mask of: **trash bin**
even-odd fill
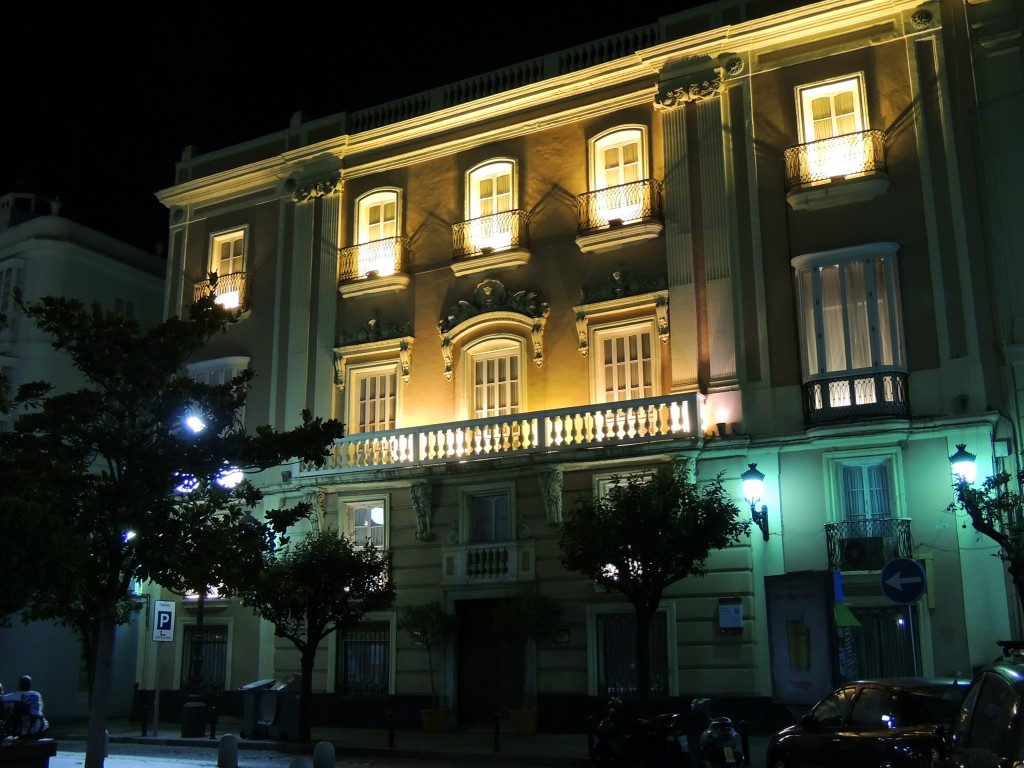
[[[292,685],[292,679],[285,681],[278,681],[268,690],[262,692],[263,697],[274,697],[273,715],[266,727],[269,739],[279,741],[288,741],[295,738],[298,732],[299,694]]]
[[[242,698],[243,720],[243,726],[240,732],[241,738],[258,739],[270,739],[266,724],[268,713],[271,722],[275,711],[266,712],[267,706],[276,703],[276,696],[270,689],[280,681],[272,678],[260,680],[245,684],[239,688]]]

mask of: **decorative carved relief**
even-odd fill
[[[539,473],[540,488],[547,513],[548,523],[553,525],[562,522],[562,504],[563,472],[560,468]]]
[[[340,193],[343,188],[343,180],[339,177],[332,177],[332,178],[316,182],[306,186],[296,187],[291,195],[292,201],[297,203],[316,198],[327,196],[336,192]]]
[[[594,303],[584,304],[574,307],[580,355],[587,356],[589,349],[589,322],[592,317],[613,312],[649,307],[654,310],[659,337],[662,343],[667,343],[669,339],[668,296],[667,290],[634,295]]]
[[[374,335],[385,336],[378,339],[352,343],[335,348],[335,383],[340,391],[344,391],[346,384],[345,378],[346,368],[353,357],[385,356],[389,354],[397,354],[399,359],[400,375],[404,383],[409,383],[411,375],[411,351],[414,340],[413,336],[402,336],[388,337],[383,331],[376,330],[368,332],[367,339]],[[391,325],[388,330],[398,332],[403,330],[408,331],[408,323],[404,330]],[[371,320],[369,325],[374,329],[381,328],[376,321]],[[356,338],[357,336],[345,336],[345,340]]]
[[[430,483],[416,483],[411,486],[411,496],[417,519],[417,530],[414,538],[421,541],[432,541],[435,537],[432,528],[433,509],[431,503],[431,495],[432,489]]]
[[[660,84],[659,93],[655,100],[655,107],[666,109],[678,107],[686,103],[693,103],[716,97],[721,94],[723,81],[721,68],[717,67],[711,72],[695,73],[689,77],[675,78],[668,83]],[[701,77],[708,74],[710,77]]]
[[[921,30],[925,29],[931,26],[933,21],[933,15],[931,11],[926,9],[919,9],[912,14],[911,18],[911,22],[916,29]]]
[[[472,301],[461,300],[454,304],[438,322],[438,327],[441,338],[441,349],[446,379],[452,379],[454,343],[466,329],[475,325],[477,320],[505,320],[525,327],[530,333],[534,351],[533,358],[538,367],[543,364],[543,331],[550,308],[549,303],[538,301],[536,291],[520,291],[511,295],[500,281],[489,279],[481,282],[475,288]]]

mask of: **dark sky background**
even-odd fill
[[[61,215],[150,251],[167,238],[167,213],[154,194],[172,184],[174,165],[188,144],[206,153],[286,128],[292,113],[302,110],[309,119],[365,108],[653,22],[687,7],[687,0],[652,0],[619,8],[552,2],[491,4],[281,3],[145,3],[104,5],[22,2],[5,9],[3,53],[5,64],[0,101],[5,138],[0,144],[0,192],[33,192],[62,200]],[[336,83],[338,71],[349,74]]]

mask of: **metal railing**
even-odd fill
[[[838,178],[850,178],[887,170],[885,152],[885,133],[880,130],[868,130],[807,143],[786,149],[784,153],[787,192],[801,186]]]
[[[910,518],[866,518],[858,520],[847,520],[825,524],[829,570],[881,570],[890,559],[913,556],[913,544]]]
[[[524,247],[529,245],[528,214],[522,210],[511,210],[500,213],[455,223],[453,227],[453,258],[457,260],[471,258],[485,253],[498,252],[515,247]]]
[[[402,273],[409,249],[409,240],[404,237],[391,237],[343,248],[339,252],[339,282],[343,282],[387,276]]]
[[[337,440],[322,468],[306,462],[297,466],[298,475],[311,476],[392,467],[453,463],[530,454],[576,450],[582,447],[605,446],[688,437],[696,439],[701,431],[700,418],[703,396],[696,392],[606,404],[591,404],[556,410],[539,411],[369,433],[356,433]]]
[[[600,230],[652,220],[662,220],[663,183],[653,178],[639,181],[581,194],[577,196],[577,228],[580,235]]]
[[[229,308],[249,309],[249,292],[250,275],[246,272],[236,272],[217,277],[215,290],[211,279],[204,281],[195,284],[193,301],[195,302],[215,291],[218,302]]]
[[[810,425],[873,417],[909,418],[908,374],[904,371],[890,369],[858,372],[819,378],[803,383],[807,421]]]

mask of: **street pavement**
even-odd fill
[[[314,728],[311,743],[303,744],[237,738],[238,723],[222,723],[214,738],[182,738],[174,725],[144,736],[124,722],[110,724],[105,768],[182,768],[206,766],[221,768],[321,768],[323,760],[314,760],[315,748],[334,755],[334,764],[348,768],[435,768],[452,765],[499,766],[506,768],[533,768],[537,766],[559,766],[565,768],[590,768],[587,734],[537,734],[525,736],[482,730],[453,730],[443,733],[428,733],[417,730],[394,731],[348,728]],[[84,768],[85,734],[80,730],[55,730],[58,752],[49,762],[50,768]],[[750,737],[751,767],[763,768],[767,737]]]

